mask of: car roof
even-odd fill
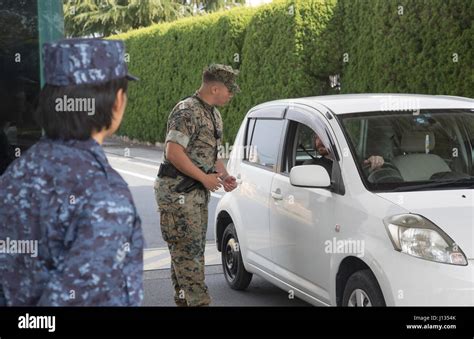
[[[341,114],[367,112],[382,111],[398,111],[402,110],[411,111],[419,109],[474,109],[474,100],[469,98],[452,96],[436,95],[404,94],[385,94],[370,93],[368,94],[339,94],[323,96],[318,96],[278,100],[267,102],[254,107],[254,109],[262,108],[268,105],[281,104],[299,104],[308,105],[316,108],[317,106],[322,105],[329,109],[335,114]]]

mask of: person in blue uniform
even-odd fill
[[[114,133],[120,125],[126,106],[128,81],[138,79],[128,74],[124,57],[124,46],[122,41],[95,39],[66,39],[53,43],[43,45],[44,74],[45,85],[40,94],[36,119],[46,135],[11,164],[0,178],[0,306],[140,306],[143,299],[143,238],[140,219],[127,184],[109,164],[101,146],[104,138]]]

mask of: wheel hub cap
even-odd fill
[[[352,293],[349,299],[348,304],[349,307],[368,307],[372,306],[370,299],[366,293],[361,289],[357,289],[352,292]]]

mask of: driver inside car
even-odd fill
[[[319,165],[324,167],[327,171],[331,178],[333,160],[333,156],[325,146],[322,141],[317,134],[314,134],[313,140],[315,149],[320,156],[319,158],[311,156],[313,159],[307,160],[302,164],[307,165]],[[384,164],[384,160],[382,156],[373,155],[363,161],[364,167],[370,166],[369,167],[371,171],[381,168]]]

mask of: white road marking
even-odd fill
[[[158,171],[159,166],[141,163],[136,161],[131,161],[138,158],[124,157],[123,157],[116,155],[108,155],[109,159],[110,159],[115,162],[119,162],[122,164],[130,164],[145,167],[153,169],[157,171]]]
[[[144,259],[146,262],[144,265],[144,270],[146,271],[150,270],[165,269],[170,268],[171,262],[169,251],[167,247],[162,248],[148,249],[144,251]],[[207,243],[205,249],[205,265],[217,265],[221,263],[221,253],[218,251],[215,243]],[[162,257],[165,252],[167,253],[167,257]]]
[[[108,156],[114,156],[118,157],[131,159],[135,159],[139,160],[153,163],[160,164],[164,161],[160,160],[154,160],[147,158],[134,156],[130,155],[130,153],[131,152],[127,152],[129,155],[125,155],[125,150],[122,155],[121,152],[116,152],[109,150],[105,149],[104,153],[105,152]],[[158,158],[163,158],[163,155],[160,155],[162,156]],[[153,152],[158,152],[156,151],[155,151]]]
[[[155,181],[155,178],[153,177],[147,176],[130,171],[125,170],[116,168],[114,168],[117,172],[132,176],[143,179],[153,182]]]
[[[150,162],[152,163],[161,164],[162,162],[163,161],[158,161],[146,159],[147,158],[137,157],[133,157],[134,159],[138,159],[144,161]]]
[[[168,257],[146,265],[144,265],[144,271],[153,270],[170,268],[171,264],[171,258],[169,255]]]

